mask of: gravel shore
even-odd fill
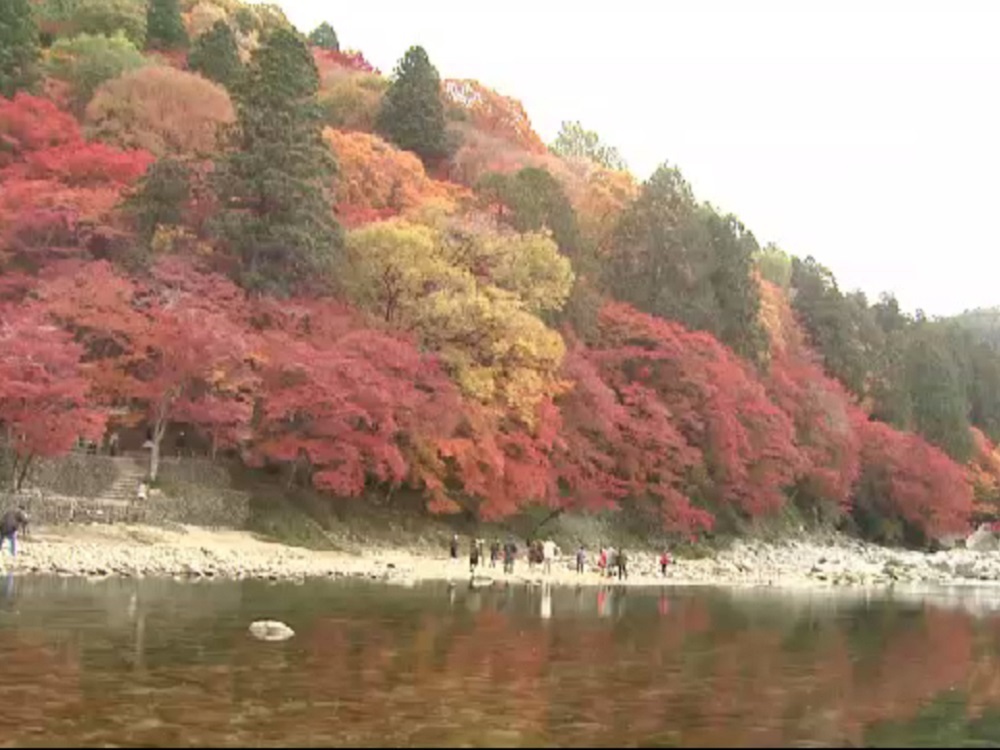
[[[19,556],[12,558],[6,546],[0,554],[0,571],[5,572],[97,577],[105,576],[288,580],[350,577],[376,579],[405,585],[425,580],[469,581],[468,559],[452,563],[443,551],[438,557],[401,550],[376,549],[364,555],[315,551],[262,541],[245,532],[208,530],[194,527],[167,530],[145,526],[97,525],[39,529],[19,544]],[[659,576],[656,552],[629,550],[629,576],[625,585],[709,585],[747,587],[843,587],[866,588],[920,586],[1000,586],[1000,552],[978,552],[961,549],[930,554],[883,548],[840,537],[821,542],[800,540],[777,544],[743,541],[709,559],[679,560],[670,565],[666,577]],[[531,570],[521,555],[514,574],[508,577],[498,569],[480,568],[476,583],[486,584],[505,581],[531,583],[546,581],[559,585],[597,585],[610,582],[593,571],[577,575],[568,556],[557,562],[548,576],[538,568]]]

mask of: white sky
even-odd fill
[[[762,244],[772,240],[794,255],[812,255],[832,269],[844,289],[862,288],[873,300],[881,290],[894,290],[904,308],[942,315],[1000,303],[1000,248],[987,220],[995,212],[1000,172],[1000,3],[945,0],[938,2],[759,0],[600,0],[507,0],[501,4],[470,0],[386,0],[335,4],[326,0],[277,0],[292,21],[306,32],[325,19],[335,27],[343,47],[358,49],[386,74],[410,44],[423,44],[443,77],[472,78],[522,101],[543,141],[552,141],[562,120],[579,120],[620,150],[640,180],[665,160],[680,167],[699,197],[739,216]]]

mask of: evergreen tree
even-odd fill
[[[318,73],[305,39],[291,30],[279,29],[272,32],[255,54],[237,95],[238,120],[231,134],[231,150],[213,175],[222,210],[217,229],[240,259],[240,281],[246,288],[284,293],[299,281],[321,277],[341,242],[341,234],[333,217],[327,188],[335,172],[335,164],[322,136],[322,115],[316,99],[319,83]]]
[[[647,180],[638,199],[626,209],[616,227],[613,238],[615,252],[611,253],[602,268],[604,286],[616,299],[627,302],[644,312],[680,322],[692,329],[714,331],[717,317],[715,294],[709,279],[714,267],[712,248],[691,189],[679,171],[664,164]]]
[[[930,442],[939,447],[960,463],[968,460],[972,452],[972,443],[969,428],[969,405],[966,394],[961,353],[949,339],[948,332],[944,324],[926,321],[912,327],[905,356],[906,381],[912,398],[914,422],[917,430]]]
[[[184,210],[191,196],[190,174],[188,168],[181,162],[175,159],[163,158],[152,165],[140,183],[137,191],[131,196],[126,205],[128,212],[133,216],[138,234],[144,242],[150,242],[158,226],[176,226],[182,224],[184,216]]]
[[[532,232],[548,229],[552,232],[553,238],[564,253],[571,254],[579,249],[580,239],[576,214],[558,181],[546,170],[528,166],[513,175],[490,173],[479,180],[476,189],[488,202],[501,204],[499,217],[518,232]]]
[[[309,41],[311,45],[324,49],[339,52],[340,48],[339,41],[335,31],[329,23],[323,22],[309,34]]]
[[[422,47],[414,46],[409,49],[397,65],[392,83],[387,91],[376,121],[376,128],[379,133],[401,148],[415,152],[426,162],[446,156],[445,114],[440,94],[440,78],[437,70],[430,62],[426,52]]]
[[[756,363],[762,363],[768,344],[766,333],[760,322],[760,289],[753,276],[754,256],[760,251],[755,239],[735,216],[720,216],[712,209],[704,209],[704,220],[714,253],[714,269],[708,277],[714,292],[719,313],[715,329],[719,338],[740,355]]]
[[[215,23],[211,29],[199,37],[193,45],[188,57],[189,68],[194,71],[234,92],[243,71],[243,65],[240,59],[236,38],[228,24],[221,20]]]
[[[597,133],[584,129],[580,123],[564,121],[557,137],[550,147],[553,152],[565,157],[589,158],[598,164],[612,170],[625,170],[627,166],[616,148],[608,146],[602,143]]]
[[[147,42],[151,48],[166,49],[173,49],[184,47],[188,44],[188,36],[181,17],[178,0],[149,0],[147,12]]]
[[[19,90],[31,88],[37,80],[39,51],[38,38],[38,30],[34,19],[30,0],[3,0],[0,4],[0,95],[10,99]]]

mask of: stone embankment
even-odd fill
[[[426,580],[469,581],[469,567],[465,557],[454,563],[444,555],[433,557],[402,550],[374,550],[364,555],[314,551],[261,541],[244,532],[182,527],[172,531],[142,526],[98,525],[44,529],[21,541],[17,558],[12,558],[6,546],[0,554],[0,572],[87,576],[172,577],[214,579],[302,580],[308,578],[364,578],[406,584]],[[708,559],[673,561],[665,577],[660,577],[656,551],[629,551],[628,585],[700,585],[786,587],[851,587],[868,588],[931,585],[997,585],[1000,580],[1000,552],[957,549],[932,554],[883,548],[844,538],[822,541],[791,541],[780,544],[742,541]],[[540,568],[531,569],[521,557],[512,576],[504,576],[498,568],[481,567],[476,582],[483,585],[495,582],[533,583],[547,581],[559,585],[596,585],[609,582],[592,569],[582,575],[575,574],[573,560],[566,556],[555,564],[551,573],[543,576]]]

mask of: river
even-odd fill
[[[434,583],[407,588],[360,582],[293,583],[136,581],[14,577],[0,580],[0,746],[385,746],[707,746],[860,746],[937,745],[996,746],[1000,741],[1000,617],[991,614],[994,594],[916,599],[858,593],[747,591],[716,589],[559,589],[518,586],[477,591]],[[251,620],[279,618],[296,629],[296,637],[280,644],[255,641],[246,631]]]

